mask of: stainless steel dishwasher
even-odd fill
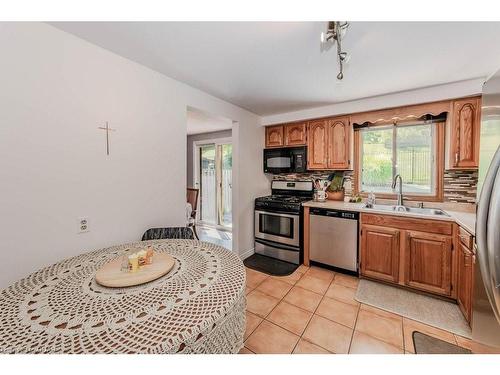
[[[310,209],[310,259],[311,261],[351,272],[358,273],[358,229],[359,213],[353,212],[341,211],[314,207]]]

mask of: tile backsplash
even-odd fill
[[[315,172],[299,173],[281,174],[273,176],[273,180],[290,181],[318,179],[327,179],[332,172],[330,171],[313,171]],[[344,171],[344,187],[346,196],[351,196],[352,192],[352,177],[353,171]],[[338,173],[343,173],[341,172],[335,172]]]
[[[470,203],[476,204],[476,200],[478,177],[478,170],[444,170],[444,201],[447,202]]]
[[[475,204],[476,202],[476,193],[478,178],[478,174],[477,170],[444,170],[444,202],[468,203]],[[281,174],[272,176],[274,180],[288,180],[286,181],[297,180],[325,179],[332,173],[329,171],[314,171],[316,172],[301,173]],[[353,171],[343,171],[345,180],[344,185],[346,196],[351,196],[353,189]]]

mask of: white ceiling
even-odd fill
[[[232,120],[220,116],[216,116],[193,108],[189,108],[187,112],[187,134],[189,135],[196,134],[219,131],[225,130],[232,129]]]
[[[450,22],[430,23],[352,22],[342,45],[351,56],[343,81],[336,81],[337,66],[334,48],[322,53],[320,49],[319,36],[326,26],[326,22],[65,22],[51,24],[57,27],[178,80],[261,115],[269,115],[446,83],[487,76],[500,68],[500,23],[458,23]]]

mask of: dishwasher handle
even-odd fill
[[[358,220],[359,218],[359,214],[358,212],[354,212],[335,210],[322,208],[312,207],[314,208],[310,208],[310,215],[324,216],[331,217],[335,217],[354,220]]]

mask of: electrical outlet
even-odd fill
[[[78,219],[78,233],[85,233],[90,231],[89,220],[87,217],[82,217]]]

